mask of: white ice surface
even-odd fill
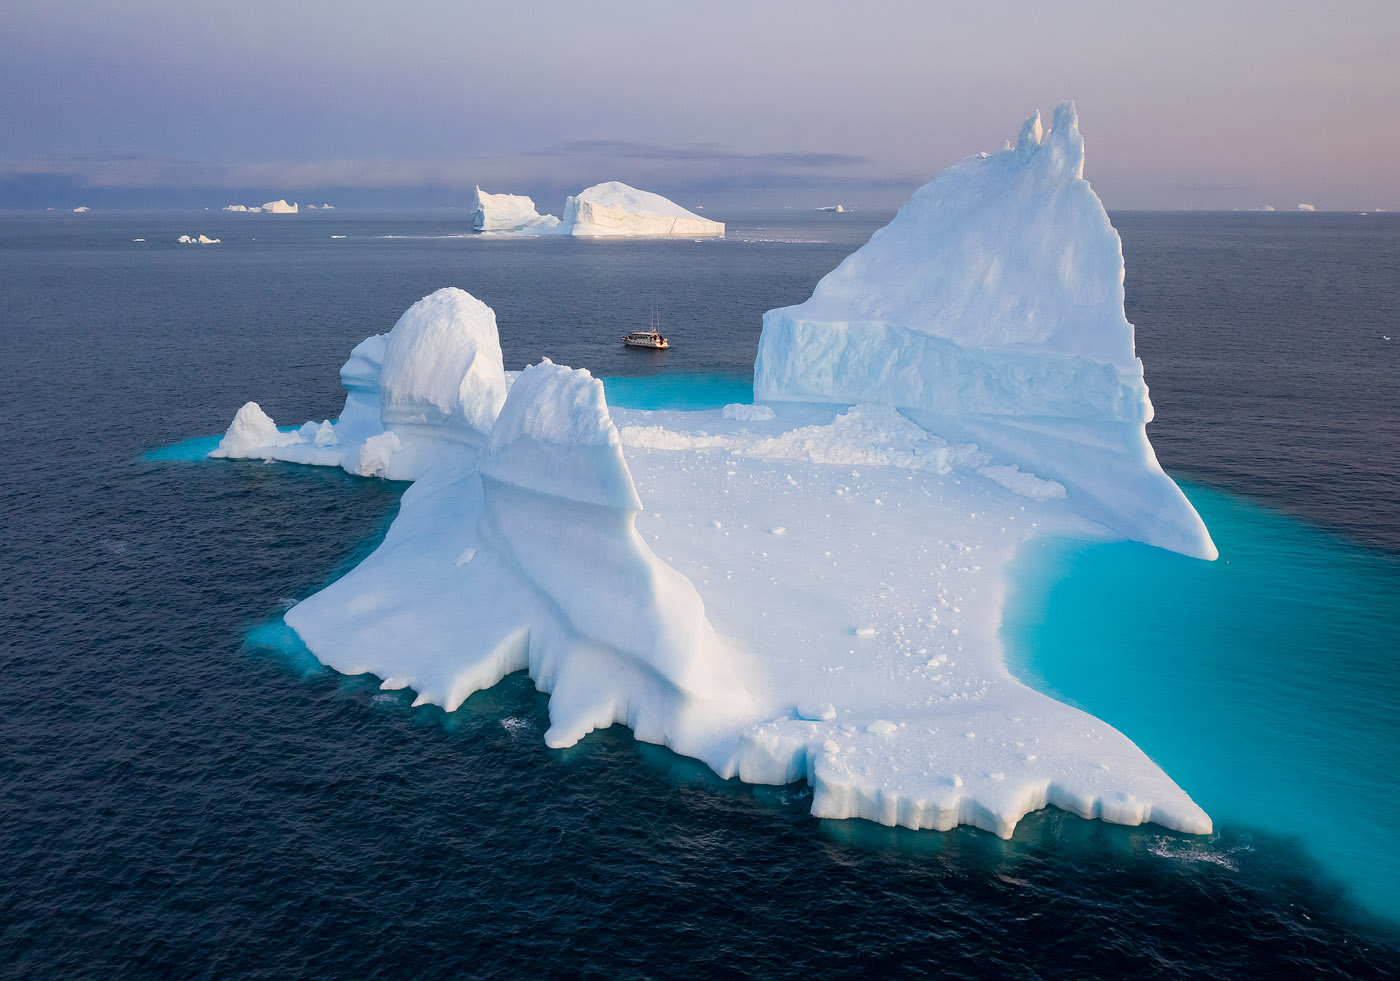
[[[1119,292],[1118,319],[1100,319],[1101,350],[1064,315],[1062,327],[1019,324],[971,279],[926,267],[917,249],[897,267],[948,292],[948,306],[1002,317],[1000,324],[940,326],[956,340],[924,330],[940,308],[883,266],[857,263],[843,282],[888,284],[900,322],[879,322],[897,378],[884,375],[835,287],[765,319],[762,372],[771,402],[703,412],[608,410],[601,384],[587,373],[543,362],[510,380],[502,370],[491,311],[461,291],[443,290],[414,305],[389,333],[362,341],[342,370],[348,400],[339,420],[284,434],[253,404],[243,407],[216,454],[344,466],[353,472],[415,479],[384,542],[351,573],[288,611],[285,618],[320,659],[343,673],[370,673],[445,709],[522,668],[550,695],[548,744],[563,747],[612,722],[752,783],[810,782],[815,815],[929,829],[971,824],[1008,837],[1023,814],[1050,803],[1085,816],[1206,833],[1210,818],[1126,737],[1102,722],[1025,687],[1008,674],[999,633],[1009,562],[1032,534],[1161,538],[1160,526],[1175,530],[1183,551],[1205,551],[1189,533],[1194,512],[1152,459],[1138,415],[1114,416],[1099,398],[1105,377],[1147,404],[1121,305],[1121,268],[1098,254],[1104,231],[1092,222],[1082,259]],[[1078,130],[1042,140],[1034,118],[1001,178],[964,189],[963,241],[1001,241],[973,213],[999,225],[1006,195],[1077,197],[1065,220],[1087,213],[1074,156]],[[909,391],[919,335],[957,346],[969,370],[1025,369],[1005,376],[1006,414],[980,412],[993,388],[972,392],[978,412],[940,411],[892,395]],[[1071,386],[1058,404],[1095,411],[1041,416],[1023,409],[1050,394],[1025,383],[1043,369]],[[900,222],[890,226],[909,248],[941,240],[938,224]],[[1026,297],[1045,270],[1027,259],[1005,289]],[[869,391],[821,390],[823,362],[827,383],[866,377]],[[1026,159],[1040,155],[1050,176],[1022,186]],[[1064,376],[1065,358],[1086,363]]]
[[[582,237],[606,237],[627,236],[650,237],[704,237],[724,235],[725,224],[701,217],[658,194],[637,189],[616,180],[595,185],[567,198],[559,231],[564,234]]]
[[[501,232],[529,230],[535,231],[550,229],[559,224],[559,219],[551,215],[540,216],[533,201],[529,196],[506,194],[491,194],[484,192],[476,186],[473,216],[473,228],[480,232]]]
[[[846,404],[879,400],[908,410],[927,428],[1022,463],[1081,497],[1081,510],[1127,536],[1199,557],[1214,558],[1217,552],[1196,512],[1158,465],[1144,429],[1153,412],[1123,305],[1124,266],[1119,238],[1083,173],[1084,148],[1072,102],[1058,106],[1051,130],[1043,133],[1038,112],[1025,122],[1015,148],[968,157],[916,192],[891,223],[820,281],[809,301],[766,313],[754,372],[757,399]]]

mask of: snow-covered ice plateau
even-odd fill
[[[518,374],[504,372],[493,311],[460,289],[442,289],[412,306],[388,333],[362,341],[340,372],[348,396],[340,418],[282,432],[254,402],[243,406],[214,455],[340,466],[353,473],[413,481],[381,546],[344,577],[290,609],[284,618],[320,660],[345,674],[369,673],[449,711],[512,671],[525,670],[550,698],[547,744],[562,748],[613,722],[749,783],[810,782],[814,815],[941,830],[969,823],[1007,838],[1025,813],[1052,804],[1085,817],[1208,833],[1211,819],[1125,736],[1101,721],[1028,688],[1008,673],[999,630],[1009,564],[1021,543],[1038,534],[1137,539],[1205,558],[1216,552],[1194,509],[1157,464],[1143,428],[1152,411],[1122,305],[1123,264],[1118,237],[1082,174],[1083,148],[1072,103],[1059,106],[1048,134],[1033,115],[1014,148],[964,159],[918,192],[893,221],[820,283],[809,301],[765,315],[752,404],[698,412],[613,409],[591,374],[543,361]]]

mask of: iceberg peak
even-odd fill
[[[418,301],[405,312],[385,339],[379,380],[382,421],[386,429],[429,425],[472,442],[480,442],[490,430],[506,398],[503,362],[493,310],[460,288],[442,288]]]
[[[819,282],[807,302],[765,313],[753,381],[757,400],[851,404],[877,401],[903,409],[923,426],[1035,464],[1034,469],[1083,499],[1091,517],[1128,537],[1210,559],[1217,553],[1199,517],[1157,463],[1144,431],[1153,411],[1124,306],[1124,264],[1119,236],[1083,174],[1084,148],[1074,103],[1057,105],[1049,131],[1043,131],[1038,111],[1024,122],[1015,148],[967,157],[918,190],[890,223]]]
[[[1054,173],[1077,179],[1083,179],[1084,145],[1078,129],[1077,109],[1071,99],[1058,104],[1053,114],[1051,128],[1047,133],[1043,128],[1039,109],[1024,122],[1015,146],[1015,156],[1025,161],[1035,160],[1035,166],[1049,174]]]
[[[1015,145],[1016,150],[1021,157],[1028,157],[1040,148],[1043,137],[1043,132],[1040,113],[1037,109],[1026,121],[1023,125]]]

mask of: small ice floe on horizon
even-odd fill
[[[193,237],[189,235],[182,235],[177,239],[177,243],[182,244],[200,244],[204,245],[211,244],[221,244],[221,239],[215,238],[211,238],[201,233],[198,237]]]

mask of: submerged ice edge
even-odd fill
[[[596,378],[546,361],[512,377],[503,373],[494,313],[462,290],[443,289],[412,306],[389,333],[361,342],[341,371],[348,398],[339,419],[286,434],[249,402],[213,454],[340,466],[353,473],[413,480],[384,543],[350,573],[289,611],[286,620],[324,662],[346,673],[370,673],[448,709],[521,667],[550,698],[549,745],[563,746],[613,722],[750,783],[811,782],[814,814],[941,829],[965,822],[1008,836],[1025,813],[1049,804],[1110,821],[1208,832],[1210,818],[1126,737],[1101,721],[1026,688],[1007,673],[999,635],[1009,563],[1020,545],[1037,534],[1125,535],[1207,557],[1215,550],[1197,514],[1157,464],[1144,432],[1151,409],[1122,308],[1122,259],[1116,236],[1082,176],[1082,151],[1072,107],[1060,107],[1050,134],[1030,125],[1016,148],[963,161],[920,192],[899,217],[819,284],[810,302],[766,317],[754,389],[768,404],[689,413],[609,410]],[[930,281],[885,253],[924,256],[943,272],[934,301],[921,294]],[[980,242],[981,256],[970,261],[944,248],[950,239]],[[938,311],[971,315],[972,333]]]

